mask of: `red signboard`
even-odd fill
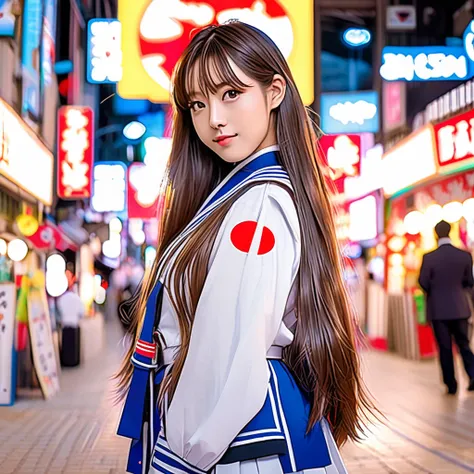
[[[58,114],[58,196],[63,199],[77,199],[90,198],[92,191],[92,175],[94,156],[94,127],[93,112],[91,108],[78,106],[64,106],[59,109]]]
[[[344,179],[347,177],[354,177],[360,175],[361,145],[361,135],[349,134],[324,135],[319,140],[319,149],[324,163],[326,164],[329,175],[335,183],[338,190],[342,192]]]
[[[438,165],[441,169],[454,166],[458,163],[474,158],[474,111],[471,111],[457,116],[434,126],[436,138],[437,154]]]
[[[149,182],[149,178],[150,172],[144,163],[135,162],[130,165],[128,169],[127,185],[128,207],[128,218],[149,219],[157,217],[159,195],[159,183],[154,184]]]

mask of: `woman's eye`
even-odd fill
[[[226,97],[230,99],[234,99],[237,98],[240,94],[240,92],[235,90],[228,90],[230,91],[226,91],[223,98],[225,99]]]
[[[199,110],[199,109],[203,109],[205,107],[204,103],[203,103],[199,101],[194,101],[189,104],[189,108],[193,111],[195,112]]]

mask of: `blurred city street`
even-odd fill
[[[108,327],[106,348],[101,355],[76,369],[63,370],[61,378],[62,391],[54,398],[46,402],[39,396],[19,399],[14,408],[0,408],[0,474],[113,474],[124,473],[128,451],[128,441],[115,435],[120,407],[113,404],[111,390],[114,384],[110,379],[120,360],[119,327]],[[342,452],[349,474],[458,474],[474,472],[474,395],[468,396],[463,388],[456,397],[446,397],[439,382],[438,368],[433,360],[422,363],[406,361],[395,355],[373,352],[365,354],[364,361],[367,382],[388,420],[387,425],[374,427],[372,435],[362,444],[346,446]]]

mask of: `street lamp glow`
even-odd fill
[[[343,40],[348,46],[356,48],[364,46],[369,44],[371,40],[371,33],[367,29],[363,28],[357,28],[353,27],[347,29],[343,34]]]
[[[140,122],[136,121],[132,121],[125,126],[123,130],[123,133],[126,138],[130,140],[137,140],[141,138],[144,134],[146,132],[146,128],[145,125]]]
[[[19,262],[23,260],[27,256],[28,250],[28,246],[23,240],[19,239],[15,239],[10,241],[7,247],[7,253],[10,259],[15,262]]]

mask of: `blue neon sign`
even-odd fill
[[[377,133],[379,129],[379,114],[378,95],[376,91],[362,91],[358,92],[329,93],[321,95],[321,127],[324,132],[330,134],[361,133],[367,132],[372,133]]]
[[[122,79],[121,24],[117,19],[93,19],[88,22],[87,51],[87,81],[92,84],[115,83]]]
[[[436,46],[414,47],[385,47],[382,52],[382,63],[380,70],[381,77],[388,81],[429,81],[464,80],[474,77],[474,21],[472,21],[465,30],[463,38],[463,46]]]
[[[35,119],[39,118],[41,104],[40,95],[40,71],[38,65],[42,25],[42,0],[27,0],[24,7],[23,14],[22,69],[23,81],[23,94],[22,115],[27,116],[30,112]]]
[[[353,27],[346,30],[343,34],[343,39],[345,43],[349,46],[354,48],[358,48],[369,44],[371,40],[371,33],[367,29],[363,28],[357,28]]]

